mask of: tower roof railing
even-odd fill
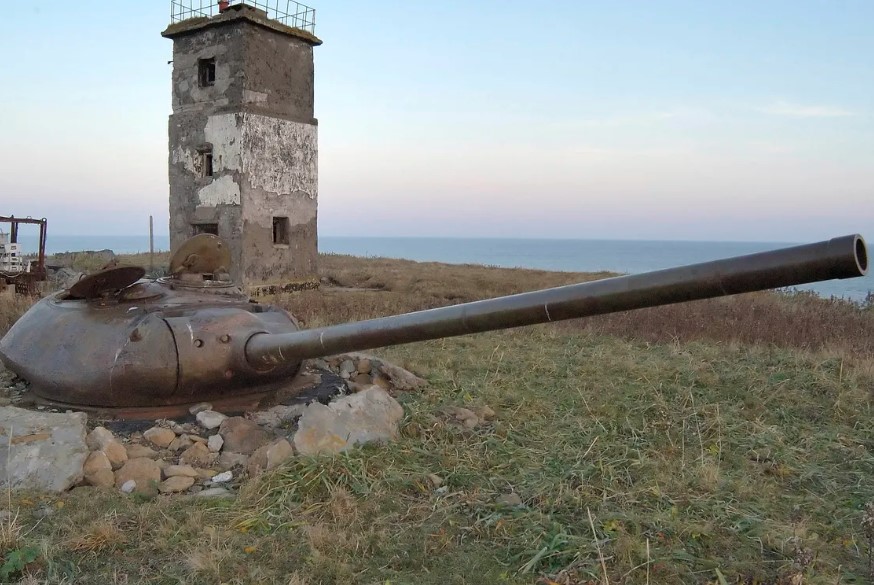
[[[225,10],[230,6],[244,4],[266,12],[268,18],[275,20],[286,26],[306,31],[315,35],[315,9],[292,0],[232,0],[220,2],[216,0],[171,0],[171,25],[192,18],[212,17]]]

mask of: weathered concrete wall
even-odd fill
[[[244,285],[283,285],[316,279],[317,241],[317,128],[313,113],[313,45],[307,40],[257,23],[242,9],[236,14],[227,13],[201,25],[168,35],[174,40],[173,111],[169,121],[170,232],[172,250],[197,232],[196,224],[217,224],[218,234],[230,244],[234,265],[230,276]],[[278,245],[273,242],[273,217],[289,217],[289,245]],[[215,59],[215,84],[204,87],[199,86],[199,59]],[[203,176],[202,151],[212,149],[213,176]]]
[[[240,154],[242,114],[219,114],[208,116],[198,112],[171,115],[169,128],[170,144],[169,168],[170,190],[170,224],[171,246],[173,250],[198,231],[194,224],[217,224],[218,235],[227,241],[232,252],[231,276],[239,282],[242,277],[242,232],[240,183],[242,170],[242,159]],[[213,177],[202,177],[201,150],[208,147],[213,151]]]
[[[246,284],[283,284],[317,279],[317,211],[318,167],[317,126],[254,114],[245,114],[242,127],[243,189],[242,221],[243,225],[243,277]],[[273,217],[288,217],[290,225],[289,245],[273,244]]]
[[[193,112],[205,112],[223,108],[236,107],[243,103],[245,68],[245,42],[246,30],[242,25],[217,27],[202,30],[195,34],[184,35],[174,39],[172,82],[172,105],[174,113]],[[198,60],[215,58],[215,85],[201,87],[199,83]]]
[[[248,111],[285,117],[301,122],[314,123],[314,73],[313,46],[305,41],[284,35],[278,32],[253,25],[248,25],[245,34],[245,74],[243,94],[243,102]]]

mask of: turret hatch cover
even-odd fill
[[[172,256],[170,262],[170,273],[175,276],[185,273],[192,274],[225,274],[229,272],[231,263],[231,255],[230,248],[216,235],[205,233],[193,236],[183,243]]]
[[[126,266],[117,266],[108,268],[83,277],[70,288],[69,297],[75,299],[89,299],[98,297],[105,293],[114,292],[125,288],[136,282],[145,275],[145,271],[142,267]]]

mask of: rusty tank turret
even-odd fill
[[[48,403],[82,409],[103,410],[125,417],[135,417],[137,412],[163,411],[167,416],[186,413],[189,405],[207,400],[226,413],[251,408],[289,384],[304,360],[344,352],[595,315],[826,280],[862,276],[867,272],[867,251],[863,239],[857,235],[717,261],[542,290],[389,317],[302,331],[293,316],[279,308],[253,302],[227,277],[230,259],[227,247],[216,237],[203,233],[188,241],[172,256],[169,277],[147,280],[141,267],[112,267],[84,278],[68,289],[38,301],[0,341],[0,357],[7,368],[31,383],[32,391]]]

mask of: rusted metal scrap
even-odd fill
[[[117,267],[86,277],[71,289],[43,299],[29,310],[0,341],[0,358],[8,368],[31,383],[33,391],[47,402],[77,408],[107,410],[123,417],[182,414],[190,404],[206,401],[227,412],[252,408],[287,385],[306,359],[339,353],[741,293],[866,274],[868,263],[866,245],[858,234],[817,243],[693,265],[554,288],[377,319],[302,331],[293,316],[279,308],[251,302],[226,275],[230,258],[218,237],[202,233],[183,245],[171,261],[171,277],[143,281],[141,268]]]

